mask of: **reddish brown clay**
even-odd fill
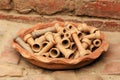
[[[79,68],[88,64],[92,62],[97,58],[104,52],[107,51],[109,45],[108,42],[105,37],[103,33],[99,33],[101,34],[101,38],[102,42],[100,46],[100,47],[95,50],[94,51],[93,53],[88,55],[77,58],[72,59],[60,58],[53,58],[38,56],[35,55],[30,53],[30,52],[21,47],[18,43],[13,40],[12,43],[13,47],[25,58],[30,62],[38,66],[48,69],[55,69],[53,70],[60,69],[72,69]],[[47,23],[43,23],[45,24],[40,23],[31,28],[24,31],[25,32],[18,33],[18,35],[22,40],[23,38],[26,34],[32,33],[34,30],[43,29],[51,26],[51,27],[55,25],[56,23],[60,25],[61,26],[65,26],[65,22],[61,22],[55,21],[56,22]],[[80,24],[76,23],[70,22],[72,25],[77,26]],[[91,28],[93,27],[91,26],[90,26]]]

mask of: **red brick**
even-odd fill
[[[14,9],[21,13],[27,13],[31,11],[33,6],[32,5],[32,0],[13,0],[14,5]]]
[[[103,59],[107,62],[109,62],[115,60],[120,60],[120,50],[119,52],[120,48],[120,43],[116,43],[118,44],[110,44],[110,46],[108,50],[104,55],[103,53]]]
[[[63,10],[63,13],[67,11],[67,12],[72,11],[74,10],[75,6],[75,0],[56,0],[58,1],[54,0],[26,0],[28,1],[24,0],[13,0],[14,5],[14,9],[21,13],[27,13],[31,11],[33,8],[34,10],[34,11],[39,13],[40,14],[53,14],[58,12],[62,12]]]
[[[102,27],[104,31],[105,30],[107,29],[109,31],[116,31],[116,30],[120,31],[120,23],[118,22],[113,22],[108,21],[104,22],[104,23]]]
[[[103,74],[120,74],[120,61],[118,62],[111,62],[105,65],[104,69],[103,70]]]
[[[18,64],[20,60],[20,55],[11,47],[5,46],[4,51],[1,53],[0,58],[0,62],[5,62],[14,64]]]
[[[35,0],[34,5],[34,10],[38,12],[40,14],[51,14],[61,11],[65,8],[65,0]]]
[[[74,72],[75,71],[56,71],[52,73],[52,77],[53,76],[55,80],[77,80],[77,78]]]
[[[56,80],[54,78],[49,75],[45,74],[47,75],[43,74],[39,74],[41,75],[29,75],[21,77],[15,77],[14,79],[14,77],[7,79],[10,80]],[[3,80],[5,80],[4,78]],[[0,78],[0,80],[1,80],[1,79]]]
[[[23,76],[23,69],[18,66],[7,64],[5,64],[1,63],[0,66],[0,77],[3,76],[14,76],[18,77],[19,76]]]
[[[49,75],[40,74],[40,75],[28,76],[28,80],[56,80],[54,78]]]
[[[91,74],[83,74],[85,75],[80,75],[78,76],[78,80],[103,80],[103,78],[101,76],[97,75],[93,74],[95,75]]]
[[[0,9],[11,9],[12,8],[11,1],[12,0],[0,0]]]
[[[65,7],[67,10],[72,12],[73,11],[74,13],[75,5],[75,0],[66,0],[65,5]]]
[[[36,0],[33,2],[33,6],[34,10],[40,14],[49,14],[47,15],[58,13],[64,13],[74,11],[75,5],[75,0]]]
[[[88,20],[90,19],[84,21],[87,25],[94,26],[98,28],[99,28],[103,25],[103,21],[95,20]]]
[[[120,19],[120,2],[116,0],[85,0],[87,1],[81,0],[77,0],[76,3],[76,10],[75,11],[76,15],[83,15],[94,16],[101,17],[105,17],[108,18],[106,17]]]

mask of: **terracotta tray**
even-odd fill
[[[35,56],[37,55],[32,54],[26,50],[24,49],[17,43],[13,40],[12,43],[13,49],[14,47],[16,51],[17,50],[24,58],[27,58],[25,59],[33,64],[43,68],[50,69],[55,69],[53,70],[60,69],[74,69],[82,67],[92,62],[102,54],[102,53],[107,51],[109,45],[108,42],[105,37],[103,33],[101,33],[101,35],[102,43],[100,47],[98,48],[92,53],[88,55],[74,59],[57,58],[48,58],[40,56]],[[59,25],[64,26],[64,22],[63,22],[53,21],[55,22],[47,23],[39,23],[31,28],[28,29],[23,31],[23,30],[19,32],[18,32],[17,36],[21,37],[23,40],[24,35],[25,35],[32,32],[37,29],[41,29],[53,26],[54,24],[59,23]],[[74,25],[77,26],[78,24],[79,23],[70,22]]]

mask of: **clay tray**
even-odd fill
[[[33,64],[43,68],[56,70],[57,69],[74,69],[82,67],[92,62],[102,54],[102,53],[107,51],[109,45],[108,42],[105,37],[103,33],[101,33],[101,37],[102,43],[100,47],[98,48],[92,53],[88,55],[83,56],[78,58],[73,59],[57,58],[48,58],[40,56],[35,56],[37,55],[32,54],[26,50],[24,49],[17,43],[13,40],[12,43],[13,49],[14,47],[16,51],[17,50],[25,59]],[[30,28],[26,30],[21,30],[23,31],[18,32],[17,36],[21,37],[23,40],[24,35],[25,35],[32,32],[37,29],[41,29],[45,28],[50,27],[57,23],[61,26],[64,26],[65,23],[63,22],[54,21],[56,22],[46,23],[39,23],[31,28]],[[79,24],[77,23],[72,22],[70,23],[76,26]]]

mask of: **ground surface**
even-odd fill
[[[120,80],[120,50],[120,32],[104,32],[110,43],[110,47],[108,51],[101,56],[101,57],[91,64],[84,67],[76,70],[58,71],[52,71],[40,68],[35,66],[28,62],[23,58],[11,47],[11,43],[10,43],[12,38],[16,35],[16,32],[23,28],[28,28],[33,26],[35,24],[20,23],[9,21],[4,20],[0,20],[0,55],[1,53],[0,60],[0,80]]]

